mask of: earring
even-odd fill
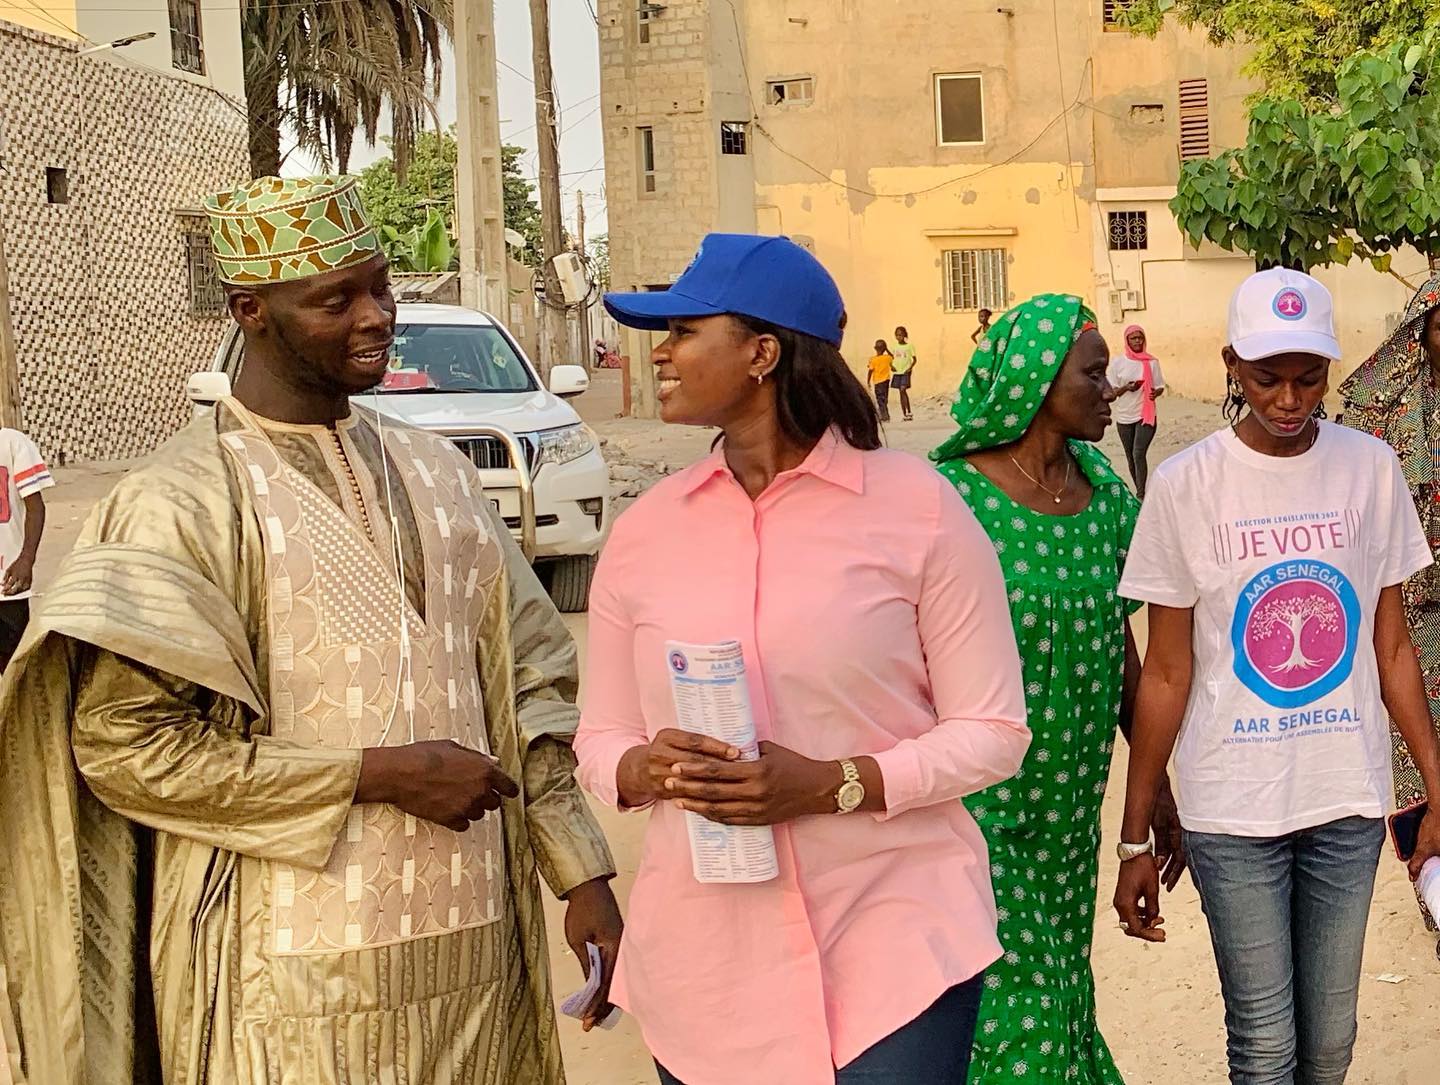
[[[755,375],[755,380],[757,385],[763,385],[764,379],[764,374],[760,373]]]

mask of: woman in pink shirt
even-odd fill
[[[1000,567],[986,536],[953,488],[919,459],[881,449],[874,406],[839,354],[844,307],[833,281],[813,257],[786,239],[714,234],[669,292],[608,296],[607,307],[621,323],[670,333],[653,353],[664,420],[721,429],[716,452],[654,488],[617,522],[592,586],[587,689],[576,749],[581,781],[597,798],[625,809],[652,809],[611,999],[637,1017],[666,1084],[729,1085],[738,1081],[815,1085],[861,1081],[916,1085],[964,1085],[984,969],[1001,955],[984,838],[958,799],[1013,775],[1030,743],[1019,664]],[[760,750],[752,761],[724,743],[677,730],[666,644],[741,643]],[[754,884],[700,883],[692,872],[685,810],[723,825],[772,825],[779,875]]]

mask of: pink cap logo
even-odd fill
[[[1297,321],[1303,319],[1306,314],[1308,306],[1304,297],[1296,288],[1288,287],[1279,292],[1274,299],[1272,308],[1275,314],[1282,319],[1288,321]]]

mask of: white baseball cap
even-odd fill
[[[1250,275],[1232,295],[1229,316],[1229,345],[1241,359],[1254,361],[1289,352],[1306,352],[1339,361],[1341,353],[1335,331],[1332,295],[1326,287],[1308,274],[1283,268],[1273,268]]]

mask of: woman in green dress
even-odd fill
[[[1091,312],[1074,296],[1041,295],[996,320],[981,339],[951,413],[960,430],[931,455],[972,509],[993,540],[1005,574],[1014,626],[1024,666],[1032,746],[1017,777],[965,800],[988,840],[1004,956],[988,972],[969,1079],[972,1085],[1072,1082],[1082,1085],[1117,1085],[1123,1081],[1098,1030],[1089,957],[1095,916],[1101,811],[1117,724],[1127,731],[1139,665],[1124,602],[1116,591],[1139,505],[1103,454],[1094,445],[1109,423],[1108,349]],[[1167,788],[1156,822],[1156,847],[1168,889],[1175,887],[1184,865],[1178,822]]]

